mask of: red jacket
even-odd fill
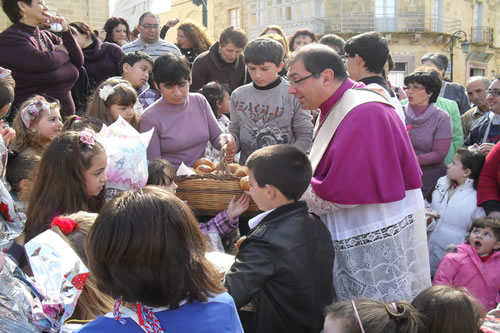
[[[500,202],[500,192],[499,188],[500,180],[500,143],[493,148],[487,156],[482,170],[480,176],[478,184],[477,193],[477,201],[478,207],[488,201],[492,200]]]

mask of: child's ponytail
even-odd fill
[[[405,301],[397,301],[399,302],[385,303],[385,308],[389,315],[389,319],[392,320],[396,328],[393,332],[399,332],[403,333],[408,332],[413,333],[411,332],[418,333],[422,325],[422,321],[420,315],[416,309],[412,305]]]
[[[345,332],[356,333],[362,333],[363,331],[367,333],[420,333],[423,329],[423,323],[420,314],[412,305],[405,301],[401,301],[389,303],[383,303],[369,299],[361,298],[350,301],[344,301],[333,304],[327,307],[326,312],[326,317],[339,320],[342,322]]]

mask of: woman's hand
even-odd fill
[[[62,27],[62,32],[64,32],[68,31],[68,26],[64,18],[65,17],[61,17],[48,15],[48,21],[49,25],[51,25],[55,23],[59,23]]]
[[[165,25],[170,28],[175,26],[180,20],[177,18],[171,18],[169,19],[168,19]]]
[[[56,47],[56,50],[62,51],[66,53],[66,54],[70,54],[69,53],[67,49],[62,42],[60,45],[59,43]]]
[[[107,36],[107,32],[103,29],[102,30],[101,29],[97,38],[102,42],[104,42]]]
[[[229,162],[233,162],[235,154],[236,154],[236,143],[234,138],[232,134],[226,133],[228,134],[222,134],[220,137],[220,143],[222,147],[225,143],[226,145],[226,161]]]

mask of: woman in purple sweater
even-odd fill
[[[223,134],[207,100],[199,93],[189,93],[190,70],[188,61],[176,54],[169,53],[160,57],[154,62],[153,71],[154,84],[162,97],[148,108],[142,115],[140,121],[140,132],[145,132],[155,128],[147,150],[148,160],[159,158],[167,160],[177,168],[183,161],[186,166],[192,166],[197,159],[203,157],[208,141],[217,149],[221,148],[220,140],[228,140],[228,149],[233,153],[226,155],[231,162],[234,155],[234,140],[231,135]]]
[[[90,90],[92,91],[101,83],[111,77],[120,76],[119,64],[124,54],[122,50],[117,44],[105,42],[101,42],[97,37],[97,32],[92,29],[87,23],[81,22],[73,22],[69,24],[75,35],[78,44],[82,49],[84,56],[84,66],[87,72],[89,78]]]
[[[409,135],[419,163],[423,171],[422,182],[423,184],[422,191],[424,195],[435,185],[438,179],[446,174],[446,167],[444,160],[448,152],[452,138],[451,120],[448,114],[440,109],[433,105],[439,95],[442,83],[440,75],[437,71],[417,71],[404,78],[409,103],[404,107],[404,111],[406,118],[406,125],[409,125]]]
[[[29,97],[35,94],[46,95],[59,100],[61,104],[61,115],[67,116],[75,113],[75,106],[70,91],[72,87],[78,78],[78,68],[83,65],[83,54],[69,30],[64,18],[51,16],[47,13],[48,9],[43,0],[2,0],[3,9],[13,24],[0,34],[0,66],[10,69],[16,82],[13,110]],[[48,31],[40,31],[38,26],[42,24],[53,24],[58,23],[62,33],[62,39]],[[13,119],[15,111],[8,118]]]

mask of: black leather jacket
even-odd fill
[[[251,230],[246,239],[241,245],[235,262],[226,276],[226,287],[233,298],[238,309],[253,299],[257,298],[256,311],[253,322],[253,332],[263,333],[296,332],[306,333],[311,332],[318,333],[322,328],[324,307],[333,301],[333,267],[334,251],[329,231],[317,216],[310,214],[304,202],[296,202],[278,208],[265,217],[258,226]]]

